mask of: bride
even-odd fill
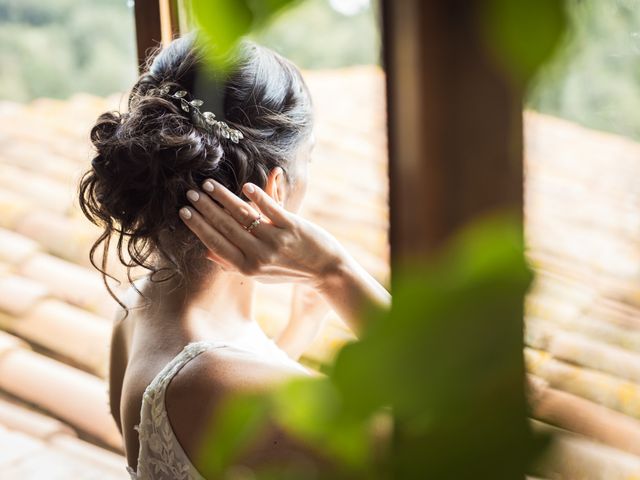
[[[252,316],[255,282],[294,282],[309,298],[329,304],[357,333],[363,325],[359,313],[364,306],[389,307],[390,294],[361,267],[330,234],[296,214],[304,198],[313,141],[312,105],[309,92],[296,66],[273,51],[247,41],[242,43],[232,68],[215,72],[205,67],[203,51],[193,34],[177,39],[156,54],[131,91],[127,112],[102,113],[90,134],[97,153],[80,183],[80,206],[87,217],[105,230],[90,252],[93,264],[106,275],[109,251],[128,269],[144,267],[150,274],[134,282],[120,302],[121,309],[113,329],[109,382],[110,410],[123,436],[128,470],[132,479],[203,479],[205,472],[198,466],[204,435],[216,434],[213,420],[222,402],[236,394],[262,390],[295,376],[313,374],[266,336]],[[280,463],[298,455],[317,455],[273,426],[238,462],[249,467]]]

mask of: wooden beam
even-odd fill
[[[178,36],[180,32],[179,9],[177,0],[160,0],[160,10],[161,28],[162,44],[166,45],[171,42],[174,38]]]
[[[160,5],[158,0],[135,0],[135,9],[134,7],[137,46],[139,71],[142,73],[146,60],[148,52],[159,45],[162,39]]]
[[[512,85],[487,52],[478,19],[482,0],[382,0],[384,64],[386,68],[389,123],[391,229],[390,235],[393,265],[399,265],[430,253],[460,227],[478,215],[500,207],[511,207],[519,212],[522,208],[522,118],[521,94]]]
[[[174,38],[180,34],[180,28],[179,9],[177,0],[135,0],[135,18],[138,62],[140,73],[143,69],[149,52],[161,44],[166,45]]]
[[[489,54],[482,33],[480,8],[490,3],[486,0],[382,0],[384,64],[387,76],[389,147],[391,243],[393,312],[386,331],[392,334],[391,323],[398,322],[402,329],[422,321],[425,326],[410,333],[425,336],[416,340],[410,358],[417,358],[419,341],[425,348],[415,368],[431,365],[433,375],[425,374],[418,391],[433,393],[435,399],[427,408],[432,428],[423,430],[420,448],[401,439],[412,438],[413,426],[400,416],[392,427],[400,442],[389,450],[403,453],[406,445],[414,456],[399,457],[397,478],[463,478],[524,479],[525,464],[535,454],[528,425],[524,375],[522,311],[524,288],[502,290],[497,276],[506,274],[499,263],[495,270],[469,266],[476,276],[463,277],[461,268],[446,280],[448,287],[441,305],[427,291],[433,286],[431,277],[423,285],[416,281],[401,291],[403,269],[414,272],[462,227],[486,213],[507,208],[522,216],[522,95]],[[421,287],[429,304],[419,305]],[[409,298],[415,304],[395,306]],[[486,284],[477,280],[484,273]],[[443,364],[442,374],[436,373]]]

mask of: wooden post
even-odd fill
[[[163,45],[166,45],[172,41],[180,32],[180,27],[178,1],[176,0],[160,0],[160,15],[161,25],[162,41]]]
[[[391,244],[393,309],[405,316],[413,314],[405,306],[396,307],[396,294],[402,281],[397,273],[407,267],[416,267],[462,227],[479,216],[500,209],[511,209],[522,216],[522,114],[521,93],[494,61],[483,38],[480,10],[487,0],[382,0],[385,62],[387,83],[390,168]],[[418,305],[420,287],[417,282],[403,298],[414,296],[416,322],[424,322],[423,339],[415,339],[414,353],[422,342],[424,354],[414,368],[440,364],[448,366],[447,376],[424,374],[421,391],[433,392],[437,398],[428,413],[433,429],[425,433],[423,448],[415,447],[412,463],[399,461],[400,478],[463,478],[524,479],[525,465],[535,454],[527,416],[523,349],[523,318],[524,288],[508,289],[495,282],[486,300],[477,291],[458,296],[460,311],[452,305],[425,308],[435,316],[427,319]],[[399,438],[412,427],[399,418],[392,429]],[[467,288],[456,276],[456,288]],[[487,272],[488,282],[496,280]]]
[[[147,56],[150,50],[156,47],[161,43],[165,45],[171,41],[175,36],[179,34],[179,24],[177,0],[135,0],[135,21],[139,71],[143,71]]]
[[[430,253],[455,231],[476,216],[498,207],[511,207],[522,211],[522,109],[520,92],[513,88],[505,74],[494,63],[486,48],[478,15],[482,0],[382,0],[384,50],[384,62],[386,67],[389,123],[391,230],[392,264],[399,265]]]
[[[135,5],[134,9],[139,70],[141,73],[145,64],[148,52],[159,44],[162,38],[160,16],[160,8],[158,0],[135,0]]]

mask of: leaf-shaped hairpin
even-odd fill
[[[175,99],[180,100],[181,109],[186,112],[194,112],[205,120],[203,124],[212,127],[212,131],[216,132],[224,138],[228,139],[237,144],[244,136],[241,131],[232,128],[225,122],[216,120],[216,115],[209,111],[201,112],[200,107],[205,103],[199,99],[194,99],[187,101],[185,97],[189,94],[186,90],[178,90],[169,96],[170,89],[170,85],[164,85],[158,90],[163,94]]]
[[[216,115],[211,112],[207,111],[203,113],[203,117],[204,117],[206,123],[210,125],[214,125],[216,121],[215,119]]]

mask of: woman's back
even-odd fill
[[[138,433],[138,451],[127,452],[127,458],[130,459],[127,469],[133,479],[185,479],[201,480],[203,477],[193,465],[174,432],[166,408],[166,390],[172,379],[188,362],[208,348],[224,347],[202,342],[198,343],[193,342],[185,346],[181,352],[165,365],[144,390],[140,403],[140,411],[139,422],[131,428]],[[135,408],[137,402],[125,402],[125,409]],[[134,398],[138,396],[136,391]],[[135,441],[130,443],[135,445]]]
[[[154,370],[152,362],[144,365],[132,365],[125,374],[121,408],[121,423],[125,440],[128,471],[137,470],[140,478],[201,478],[190,460],[196,458],[200,445],[209,425],[216,429],[212,421],[222,401],[229,396],[242,392],[259,391],[278,382],[304,373],[304,369],[287,362],[266,360],[259,355],[232,345],[203,341],[188,343],[178,354],[168,361],[148,383],[145,388],[141,388]],[[149,476],[143,475],[154,465],[160,465],[164,462],[171,466],[171,475],[165,477],[156,472]],[[189,476],[177,476],[178,471],[189,472]]]
[[[192,339],[181,347],[162,345],[161,338],[152,338],[145,328],[144,317],[134,314],[116,325],[113,333],[110,378],[111,407],[114,418],[122,430],[128,462],[127,468],[134,478],[172,478],[201,479],[201,475],[193,464],[207,430],[213,419],[224,399],[237,393],[258,391],[296,375],[308,374],[306,369],[291,359],[271,341],[264,342],[260,335],[240,337],[232,342],[207,341]],[[286,453],[287,440],[279,438],[280,451]],[[261,453],[255,452],[254,461],[260,462]],[[145,340],[136,344],[135,337]],[[272,458],[274,451],[265,456]]]

